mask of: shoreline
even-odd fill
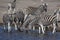
[[[56,30],[56,32],[60,32],[60,27],[57,27]],[[0,23],[0,27],[4,26],[3,25],[3,23]],[[49,31],[53,30],[52,29],[52,26],[50,29],[46,29]],[[12,24],[12,26],[13,26],[13,25]]]

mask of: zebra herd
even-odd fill
[[[56,31],[56,29],[58,26],[57,22],[58,24],[58,17],[60,13],[60,9],[59,8],[54,11],[53,15],[47,15],[46,13],[48,9],[47,10],[47,5],[48,4],[44,3],[43,4],[37,7],[30,7],[26,8],[25,12],[26,10],[26,14],[22,11],[24,10],[17,10],[19,11],[16,10],[15,12],[15,5],[13,4],[14,6],[12,7],[10,3],[8,7],[8,12],[3,15],[3,18],[4,30],[6,29],[6,24],[8,28],[8,32],[11,32],[11,25],[14,24],[15,28],[15,30],[21,30],[19,31],[28,30],[28,31],[31,30],[33,28],[34,31],[35,29],[35,27],[38,27],[39,31],[39,35],[41,32],[41,30],[44,35],[46,29],[45,28],[52,24],[53,26],[52,25],[53,29],[52,33],[54,34]],[[17,3],[16,2],[16,0],[14,0],[13,3]],[[37,25],[38,25],[40,26],[36,26]],[[11,11],[12,9],[12,13]],[[10,13],[12,14],[9,14]]]

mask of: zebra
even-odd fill
[[[13,14],[8,14],[6,13],[4,14],[2,20],[3,18],[4,30],[6,29],[6,25],[8,25],[8,32],[12,31],[11,30],[11,26],[13,23],[16,31],[19,30],[20,32],[20,28],[21,26],[24,22],[24,16],[25,16],[22,10],[19,10],[17,11]],[[21,25],[20,26],[20,24],[21,24]]]
[[[4,14],[2,20],[3,18],[4,28],[5,30],[5,26],[7,23],[8,27],[8,32],[12,31],[11,30],[11,25],[13,22],[13,17],[15,10],[16,4],[16,0],[12,1],[14,2],[8,3],[8,12]],[[7,13],[8,13],[8,14],[7,15]]]
[[[24,17],[25,15],[22,10],[18,10],[18,11],[14,13],[14,20],[15,26],[15,30],[17,30],[21,31],[20,28],[23,24],[24,22]]]
[[[47,7],[45,5],[41,5],[37,7],[28,7],[26,11],[27,11],[26,18],[22,26],[24,30],[25,26],[29,25],[30,22],[31,22],[36,16],[38,16],[44,12],[47,12],[46,10],[47,10]],[[35,12],[38,12],[37,14]],[[45,9],[46,9],[46,10]],[[40,13],[39,13],[40,12]],[[33,18],[32,18],[33,17]]]
[[[32,28],[30,27],[36,24],[40,25],[39,29],[39,33],[41,33],[40,29],[41,31],[42,28],[42,33],[44,34],[45,32],[45,27],[47,27],[52,24],[53,24],[53,29],[52,33],[54,34],[58,25],[57,22],[58,17],[57,14],[59,14],[59,9],[58,9],[53,13],[55,14],[51,15],[44,14],[44,15],[42,14],[38,17],[37,17],[32,21],[29,23],[30,30]],[[34,28],[33,27],[33,29],[34,29]],[[40,27],[41,27],[41,28],[40,28]]]
[[[11,25],[13,21],[13,16],[12,15],[14,14],[8,14],[6,13],[4,14],[2,19],[3,19],[4,31],[6,30],[6,24],[8,27],[7,26],[8,30],[6,31],[11,32]]]
[[[37,15],[38,13],[37,14],[35,13],[38,9],[39,11],[40,12],[41,10],[41,13],[45,11],[46,13],[47,11],[47,6],[49,6],[45,3],[42,3],[44,4],[37,6],[39,7],[34,7],[30,6],[24,10],[26,10],[25,20],[24,18],[25,21],[31,13],[31,15]],[[40,14],[39,12],[39,16]],[[40,8],[40,9],[39,10],[39,8]]]

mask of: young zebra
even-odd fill
[[[56,10],[53,15],[47,15],[47,14],[45,14],[43,15],[42,13],[40,17],[36,17],[34,20],[31,21],[31,22],[29,23],[29,27],[34,26],[35,24],[37,24],[41,26],[39,27],[39,33],[40,33],[40,30],[42,28],[42,33],[44,34],[45,33],[45,26],[48,27],[49,25],[53,24],[53,31],[52,32],[54,34],[56,30],[56,27],[59,26],[57,25],[57,19],[58,19],[58,17],[57,14],[59,14],[59,9]],[[33,29],[35,28],[33,27]],[[40,28],[40,27],[42,27]]]

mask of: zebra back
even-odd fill
[[[34,13],[37,9],[37,7],[33,7],[29,6],[31,7],[26,8],[28,13],[34,15]]]

